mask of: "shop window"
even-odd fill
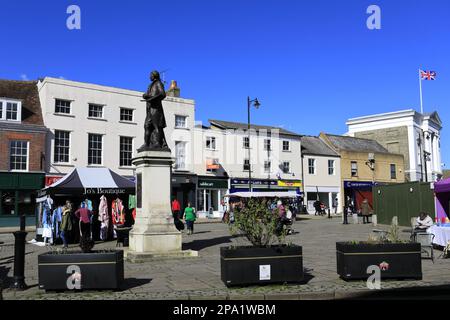
[[[19,194],[19,198],[17,199],[18,203],[18,210],[19,210],[18,214],[23,214],[29,216],[35,216],[36,200],[34,193],[33,192],[25,191],[20,191]]]
[[[88,117],[93,118],[103,118],[103,106],[101,105],[93,104],[89,104],[89,110]]]
[[[308,173],[311,175],[315,175],[316,173],[316,161],[317,160],[309,158],[311,159],[308,159]]]
[[[127,167],[132,166],[132,162],[133,142],[133,138],[131,137],[125,137],[121,136],[120,139],[120,166],[123,167]]]
[[[396,172],[396,165],[394,164],[390,164],[390,171],[391,179],[397,179]]]
[[[0,214],[4,216],[9,216],[16,215],[15,208],[16,197],[15,196],[15,191],[0,191],[1,199],[1,204],[0,202],[1,207]]]
[[[10,170],[13,171],[27,171],[28,169],[28,141],[10,141]]]
[[[55,130],[54,149],[54,162],[57,163],[68,163],[71,161],[69,160],[70,154],[70,131]]]
[[[120,121],[131,122],[133,121],[133,114],[134,110],[133,109],[121,108],[120,109]]]
[[[71,114],[71,101],[59,99],[56,99],[55,102],[55,113],[67,114]]]
[[[102,163],[102,135],[96,134],[89,134],[88,141],[88,165],[101,165]]]
[[[358,175],[358,166],[356,161],[352,161],[351,164],[351,176],[353,177],[357,177]]]

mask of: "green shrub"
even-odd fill
[[[278,242],[280,245],[285,244],[286,232],[285,228],[280,232],[277,231],[278,221],[278,210],[270,210],[267,205],[266,201],[257,198],[253,198],[248,200],[242,208],[236,208],[234,212],[234,223],[230,224],[230,230],[233,235],[244,235],[254,246],[263,247],[267,247],[273,245]]]

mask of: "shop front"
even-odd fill
[[[199,217],[221,218],[226,209],[226,202],[224,198],[227,193],[228,187],[228,179],[226,178],[198,177],[197,190],[197,210]]]
[[[189,201],[193,207],[195,203],[196,197],[197,176],[190,174],[185,174],[173,173],[171,181],[172,183],[171,198],[172,196],[171,202],[174,198],[178,200],[181,206],[181,210],[184,211],[184,208],[187,207]]]
[[[255,192],[262,191],[260,192],[273,191],[295,191],[299,194],[302,194],[302,180],[280,180],[258,179],[252,179],[251,182],[253,191]],[[230,185],[230,193],[238,192],[242,192],[249,191],[249,179],[237,178],[232,178]]]
[[[362,202],[366,199],[368,200],[370,209],[373,210],[373,197],[372,188],[378,185],[378,182],[364,181],[344,181],[344,202],[347,206],[350,198],[354,205],[354,209],[356,212],[360,210]]]
[[[4,172],[0,174],[0,227],[15,227],[19,226],[19,216],[23,214],[26,216],[26,222],[27,226],[36,225],[36,199],[37,191],[44,187],[45,173],[18,173]]]
[[[316,210],[314,204],[317,200],[324,204],[326,210],[330,209],[330,213],[341,213],[342,211],[339,204],[340,193],[340,189],[338,186],[334,187],[305,186],[305,204],[307,207],[307,212],[310,214],[315,214]]]

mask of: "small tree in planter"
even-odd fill
[[[387,234],[379,237],[370,236],[368,241],[363,241],[341,242],[336,243],[337,259],[337,272],[343,280],[348,280],[367,279],[371,274],[368,268],[374,266],[379,267],[380,271],[381,279],[402,279],[406,278],[417,279],[422,279],[421,256],[421,244],[401,240],[399,234],[399,226],[393,221]]]
[[[246,202],[242,208],[237,208],[234,213],[234,222],[230,224],[230,230],[233,235],[240,235],[245,237],[252,245],[225,247],[221,247],[221,276],[222,280],[227,286],[272,283],[301,282],[303,278],[302,247],[294,245],[286,245],[285,241],[286,235],[284,228],[280,228],[278,216],[278,209],[273,211],[268,208],[267,203],[256,198],[253,198]]]

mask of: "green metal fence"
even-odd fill
[[[434,220],[435,214],[435,205],[433,183],[413,182],[398,184],[379,186],[373,187],[374,214],[376,214],[378,223],[383,224],[390,224],[394,216],[398,216],[398,222],[400,226],[411,226],[411,217],[417,217],[421,211],[427,211]]]

